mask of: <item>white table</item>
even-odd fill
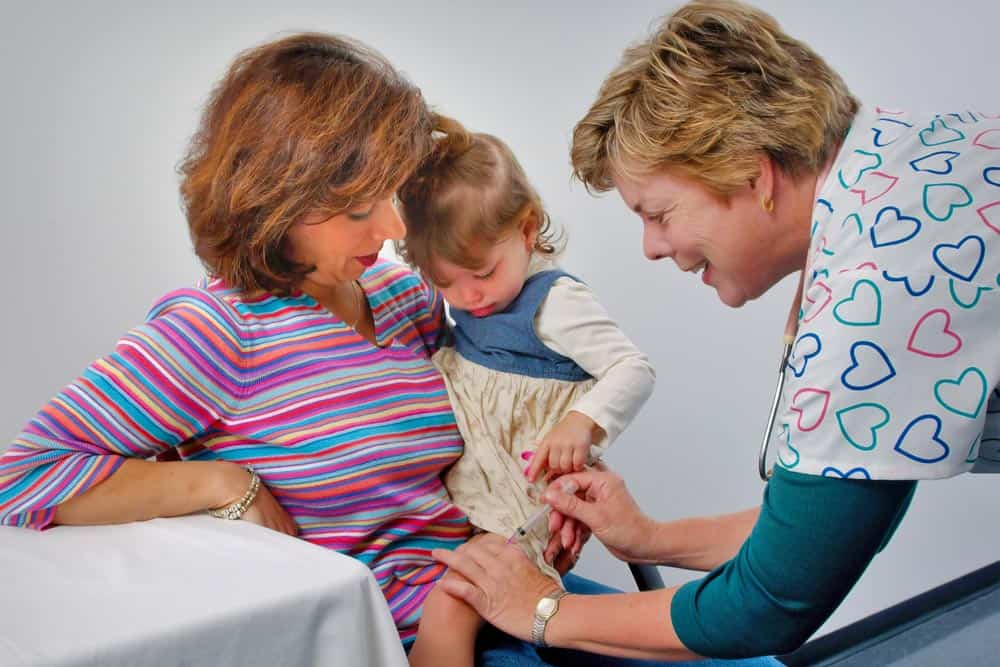
[[[43,532],[0,526],[0,665],[117,665],[298,666],[328,665],[361,666],[406,666],[406,660],[384,598],[367,568],[351,558],[245,522],[194,516],[112,526],[86,527],[56,527]]]

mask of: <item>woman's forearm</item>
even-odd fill
[[[662,565],[700,571],[708,571],[733,558],[750,534],[759,514],[758,507],[734,513],[712,517],[689,518],[656,524],[654,543],[660,547],[655,561]]]
[[[250,476],[246,469],[234,464],[220,461],[156,462],[140,459],[127,459],[113,475],[99,484],[57,506],[53,523],[68,525],[89,525],[122,523],[161,517],[179,516],[226,505],[239,499],[249,486]]]
[[[597,596],[571,595],[562,599],[558,613],[549,621],[544,639],[549,645],[623,657],[659,660],[692,660],[700,658],[684,646],[673,629],[670,614],[671,602],[676,589]]]

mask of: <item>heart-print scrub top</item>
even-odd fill
[[[1000,469],[1000,133],[1000,114],[970,112],[919,114],[876,106],[861,108],[816,199],[797,338],[789,364],[781,414],[772,436],[779,448],[778,464],[791,471],[838,478],[895,480],[945,478],[970,470],[996,472]]]

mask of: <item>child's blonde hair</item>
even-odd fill
[[[534,251],[550,255],[555,254],[561,242],[541,201],[509,147],[499,139],[489,134],[468,132],[458,121],[445,116],[436,115],[433,147],[429,155],[419,166],[398,192],[402,215],[407,227],[407,238],[396,243],[397,252],[411,265],[433,282],[440,282],[434,274],[435,260],[442,260],[473,270],[482,266],[484,252],[519,228],[531,214],[536,218],[537,232]]]

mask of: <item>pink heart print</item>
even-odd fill
[[[920,318],[911,333],[907,345],[908,350],[926,357],[939,358],[949,357],[957,352],[963,345],[962,338],[950,328],[951,322],[951,316],[949,312],[941,307],[929,311]]]
[[[813,431],[824,421],[829,405],[830,397],[830,391],[814,388],[803,388],[796,392],[792,399],[791,410],[798,413],[797,428],[803,432]],[[815,410],[815,402],[818,396],[822,401],[819,409]],[[805,415],[808,410],[809,416]]]

